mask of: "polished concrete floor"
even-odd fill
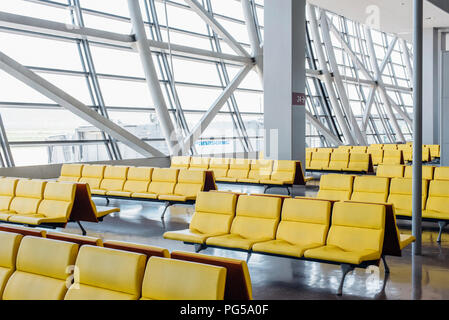
[[[248,264],[252,282],[254,299],[288,300],[317,299],[416,299],[449,299],[449,230],[444,234],[441,246],[435,242],[438,232],[437,224],[424,224],[423,243],[423,256],[413,258],[410,246],[403,251],[403,257],[387,257],[391,272],[385,283],[383,266],[367,269],[357,269],[347,276],[342,297],[335,295],[341,275],[339,266],[253,254]],[[161,246],[171,250],[193,251],[193,247],[177,241],[165,240],[162,236],[165,231],[186,229],[193,214],[193,206],[177,205],[167,211],[164,223],[160,219],[162,207],[157,203],[129,200],[111,200],[109,205],[120,207],[121,211],[108,216],[100,223],[83,223],[89,235],[107,239],[113,239]],[[246,253],[217,249],[207,249],[201,253],[212,255],[230,257],[246,260]],[[256,193],[262,193],[264,188],[256,186],[241,186],[220,184],[218,189]],[[308,186],[295,188],[294,195],[314,196],[317,191],[317,182],[313,181]],[[402,233],[410,233],[410,221],[398,221],[399,227]],[[79,234],[80,232],[76,224],[71,223],[62,231]],[[106,200],[99,198],[93,199],[97,205],[105,205]],[[271,189],[267,193],[286,193],[281,189]]]

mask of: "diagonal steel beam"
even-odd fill
[[[146,157],[157,156],[165,156],[165,155],[129,132],[118,125],[107,119],[65,92],[3,53],[0,50],[0,68],[9,74],[42,94],[96,127],[106,132],[110,135],[141,154]]]
[[[342,142],[327,128],[317,119],[316,119],[310,111],[306,110],[306,118],[317,130],[321,132],[322,135],[326,137],[327,140],[338,146],[342,145]]]
[[[207,11],[197,0],[184,0],[191,8],[195,12],[219,35],[220,35],[227,44],[238,54],[245,57],[251,57],[248,53],[228,31],[214,18],[212,14]]]
[[[136,39],[136,43],[149,91],[154,103],[157,116],[165,139],[171,154],[173,154],[173,151],[178,143],[176,133],[160,84],[153,59],[151,51],[147,43],[148,40],[146,34],[140,7],[139,0],[128,0],[128,6],[132,24]]]
[[[388,63],[392,53],[398,40],[398,39],[396,36],[392,41],[392,42],[389,46],[386,54],[379,68],[380,70],[380,72],[382,75],[384,71],[386,66]]]
[[[226,102],[241,83],[246,76],[252,69],[254,65],[247,65],[239,71],[239,72],[222,93],[218,98],[212,105],[197,124],[191,131],[190,135],[184,140],[181,146],[182,150],[189,150],[194,144],[196,140],[200,138],[202,134],[210,124],[215,117]]]
[[[369,118],[371,114],[371,110],[374,102],[377,88],[377,85],[376,85],[372,87],[366,103],[366,106],[362,122],[362,131],[366,132],[368,126]]]
[[[255,59],[256,63],[256,69],[261,78],[263,83],[263,49],[261,46],[261,42],[258,35],[256,23],[255,19],[254,14],[250,0],[241,0],[241,3],[244,17],[252,50],[252,54]]]

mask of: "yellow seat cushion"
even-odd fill
[[[422,179],[429,180],[433,180],[434,176],[435,167],[431,166],[423,166],[422,169]],[[404,178],[410,178],[410,180],[413,176],[413,167],[411,166],[407,166],[405,167]]]
[[[141,285],[144,273],[146,260],[146,256],[142,254],[94,246],[82,246],[77,258],[74,277],[75,281],[69,289],[64,300],[89,300],[120,299],[135,300],[139,298],[141,294]]]
[[[226,177],[220,178],[220,181],[232,182],[236,182],[239,180],[237,179],[242,179],[247,178],[250,170],[250,160],[248,159],[231,159],[230,166],[228,171]]]
[[[104,177],[100,185],[100,190],[109,191],[121,191],[123,188],[126,180],[129,167],[123,166],[106,166],[104,173]],[[91,193],[96,193],[93,189]]]
[[[380,177],[395,178],[400,178],[404,177],[404,173],[405,167],[406,166],[400,165],[380,164],[377,169],[376,176]]]
[[[100,185],[103,178],[106,165],[84,165],[82,170],[82,174],[80,179],[79,180],[80,183],[87,183],[89,186],[91,190],[96,189],[100,189]]]
[[[150,182],[148,189],[146,193],[159,195],[162,194],[173,194],[175,186],[177,182],[178,175],[180,170],[179,169],[165,168],[155,168],[153,172],[151,184]],[[141,193],[136,193],[139,194]],[[134,198],[134,193],[133,196]]]
[[[254,160],[251,164],[251,168],[248,174],[248,178],[240,178],[239,177],[238,182],[247,183],[259,183],[259,181],[264,180],[270,180],[273,168],[273,161],[271,160]]]
[[[328,169],[330,160],[331,153],[327,152],[314,152],[312,155],[311,161],[309,167],[306,169],[315,170],[323,170]]]
[[[96,216],[100,218],[105,216],[111,213],[115,212],[119,212],[121,210],[118,208],[103,206],[95,206]]]
[[[363,153],[351,153],[350,156],[348,165],[347,169],[348,171],[363,172],[367,172],[369,169],[369,154]]]
[[[24,214],[22,215],[36,214],[39,205],[42,200],[45,186],[46,186],[47,182],[42,180],[22,180],[22,179],[18,181],[16,189],[16,195],[11,202],[9,212],[16,214]]]
[[[327,201],[300,199],[285,199],[282,210],[282,220],[279,224],[276,235],[276,240],[254,244],[253,249],[254,251],[299,257],[303,256],[305,250],[322,246],[325,242],[330,222],[331,206],[331,202]]]
[[[68,267],[74,265],[78,251],[78,245],[73,243],[47,239],[26,236],[22,240],[19,247],[16,263],[16,270],[8,281],[3,294],[3,300],[62,300],[67,290],[66,281],[69,276]]]
[[[342,201],[345,200],[349,200],[352,194],[353,185],[354,177],[350,175],[334,174],[329,174],[325,175],[322,175],[320,181],[320,186],[317,198],[321,199],[332,200],[338,200]]]
[[[18,181],[18,179],[8,178],[1,178],[0,181],[0,211],[5,211],[9,210],[9,209],[11,202],[15,195],[16,186]]]
[[[164,238],[169,239],[197,243],[204,243],[207,238],[215,236],[222,235],[229,233],[236,209],[237,195],[230,193],[206,192],[199,192],[196,202],[195,210],[188,230],[168,232],[164,233]]]
[[[402,151],[400,150],[385,150],[385,146],[384,149],[383,165],[384,164],[400,165],[401,163],[401,155]]]
[[[16,268],[16,259],[19,246],[23,236],[19,234],[0,231],[0,243],[2,244],[0,247],[0,299],[2,295],[7,282],[15,270]]]
[[[353,192],[350,200],[363,202],[384,203],[387,201],[389,185],[389,180],[388,178],[369,176],[359,176],[354,179]]]
[[[210,158],[202,157],[192,157],[190,163],[189,169],[194,170],[207,170],[209,167]]]
[[[145,193],[148,189],[149,184],[151,180],[152,175],[154,168],[150,167],[130,167],[128,171],[127,179],[123,187],[123,191],[110,191],[105,194],[109,195],[113,195],[126,197],[130,197],[134,193]]]
[[[436,167],[434,173],[434,180],[449,180],[449,167]]]
[[[173,259],[167,259],[156,257],[150,257],[148,263],[142,285],[142,299],[155,300],[223,300],[226,280],[226,268],[203,264]]]
[[[96,195],[106,195],[107,191],[106,190],[96,189],[91,189],[91,194]]]
[[[212,170],[216,179],[227,176],[227,171],[229,170],[230,160],[231,159],[225,158],[211,158],[210,161],[209,166],[209,170]]]
[[[423,217],[437,219],[442,219],[444,220],[449,219],[449,181],[441,180],[435,180],[430,182],[429,193],[426,205],[426,209],[423,213]]]
[[[343,171],[347,169],[349,161],[349,153],[338,152],[336,153],[332,153],[331,155],[330,162],[328,168],[328,170],[341,171]]]
[[[280,217],[280,212],[282,199],[273,197],[263,197],[249,196],[241,195],[237,203],[236,214],[231,226],[230,234],[221,236],[208,238],[205,244],[211,245],[249,250],[254,243],[274,240],[277,227]]]
[[[391,180],[389,196],[387,202],[393,204],[396,215],[412,216],[412,204],[413,200],[412,191],[412,179],[400,178],[395,178]],[[426,208],[425,207],[427,197],[428,181],[423,179],[422,184],[422,209]]]
[[[287,160],[277,160],[273,162],[273,171],[269,180],[261,179],[261,183],[267,184],[280,185],[288,184],[290,185],[294,183],[296,172],[296,162]]]
[[[132,193],[131,197],[134,198],[151,199],[157,200],[156,199],[158,198],[158,194],[152,193]]]
[[[327,238],[325,246],[314,249],[306,250],[304,254],[306,258],[346,263],[357,265],[363,262],[380,259],[382,252],[385,228],[385,220],[386,210],[384,205],[344,202],[339,202],[334,204],[331,226]]]
[[[107,194],[106,195],[110,196],[125,197],[131,197],[132,193],[133,192],[121,191],[109,191],[105,193]]]
[[[157,198],[161,200],[174,201],[179,201],[184,202],[188,200],[195,200],[199,192],[203,191],[206,177],[206,172],[198,170],[189,170],[181,169],[178,176],[178,180],[175,186],[173,194],[160,194]]]
[[[171,168],[178,168],[176,169],[185,168],[185,169],[189,168],[190,160],[191,162],[191,157],[189,156],[175,156],[171,158]]]
[[[59,178],[58,179],[59,182],[78,182],[81,177],[82,174],[83,164],[63,164],[61,168],[61,173]]]
[[[367,151],[368,154],[371,154],[373,165],[378,165],[382,163],[383,161],[383,157],[384,151],[381,149],[373,148],[370,146]]]
[[[413,235],[400,234],[400,247],[401,251],[403,249],[415,241],[416,239]]]

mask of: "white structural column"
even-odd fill
[[[439,91],[438,87],[439,83],[439,39],[438,30],[434,28],[427,28],[423,30],[423,112],[425,113],[425,117],[423,117],[423,144],[439,144],[439,101],[438,97]]]
[[[284,160],[298,160],[305,164],[305,134],[306,114],[305,83],[306,79],[305,60],[305,54],[306,40],[305,35],[306,27],[305,10],[306,0],[265,0],[264,5],[265,10],[264,19],[264,124],[266,135],[264,152],[267,159]],[[276,154],[272,150],[277,150]]]
[[[343,81],[334,52],[333,45],[331,40],[327,16],[325,12],[320,9],[320,15],[321,29],[323,37],[323,40],[327,49],[329,63],[332,69],[334,77],[334,81],[338,91],[342,105],[348,118],[352,128],[351,128],[353,133],[357,140],[359,145],[366,145],[367,141],[363,135],[360,129],[356,119],[352,111]]]
[[[354,145],[355,141],[349,128],[344,117],[344,115],[340,107],[340,104],[333,86],[333,80],[327,66],[327,62],[325,57],[323,48],[321,44],[321,40],[315,11],[315,7],[307,3],[307,10],[310,21],[311,31],[313,37],[318,60],[321,69],[323,74],[322,77],[326,87],[330,101],[338,123],[341,129],[347,144]]]
[[[449,166],[449,128],[448,124],[449,122],[449,51],[442,51],[442,61],[441,74],[442,76],[441,91],[440,130],[440,137],[441,153],[440,166]]]
[[[214,31],[216,33],[238,54],[245,57],[249,57],[248,53],[234,37],[214,18],[212,14],[205,9],[197,0],[184,0],[189,5],[191,9],[199,15]]]
[[[379,66],[373,44],[372,39],[371,30],[365,26],[366,39],[368,50],[369,51],[371,64],[374,71],[375,77],[377,81],[378,86],[378,90],[387,113],[390,121],[396,134],[396,139],[397,141],[405,143],[406,141],[393,110],[391,102],[385,89],[383,85],[382,75],[380,71]]]
[[[229,84],[223,92],[203,116],[196,126],[192,129],[190,135],[184,139],[182,145],[178,146],[175,151],[179,151],[180,148],[184,152],[188,151],[201,136],[202,134],[210,124],[215,117],[219,112],[223,106],[228,100],[244,79],[251,70],[253,69],[253,65],[248,65],[243,68],[240,71],[236,76]]]
[[[259,38],[252,8],[250,0],[241,0],[242,7],[245,21],[252,50],[252,56],[254,57],[256,65],[256,69],[263,82],[263,49]]]
[[[0,53],[0,68],[9,74],[37,91],[70,111],[99,129],[105,131],[111,136],[122,142],[129,147],[135,150],[144,156],[148,157],[155,156],[165,156],[165,155],[118,125],[109,120],[71,96],[66,93],[38,75],[1,52]]]
[[[148,87],[150,92],[163,134],[171,154],[174,154],[173,151],[178,143],[175,129],[172,122],[160,84],[150,49],[148,45],[148,40],[146,34],[139,3],[139,0],[128,0],[128,6],[132,24],[136,39],[136,43],[145,75]]]

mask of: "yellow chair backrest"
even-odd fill
[[[130,167],[128,171],[127,179],[122,189],[127,192],[131,192],[142,193],[147,191],[152,175],[154,168],[150,167]]]
[[[390,190],[388,200],[387,202],[393,204],[395,209],[407,210],[411,213],[413,200],[412,193],[412,179],[404,178],[392,178],[390,186]],[[422,209],[424,209],[427,197],[428,181],[423,179],[422,186]]]
[[[84,165],[83,169],[82,170],[82,176],[79,180],[80,183],[85,183],[89,184],[90,188],[93,189],[99,189],[101,182],[103,178],[106,165]]]
[[[175,186],[176,185],[179,172],[179,169],[171,168],[154,168],[152,176],[152,180],[148,188],[148,193],[161,194],[168,195],[173,194]]]
[[[191,170],[181,169],[178,176],[178,180],[174,190],[174,194],[189,197],[196,197],[199,192],[203,191],[205,183],[206,176],[206,172],[201,170]]]
[[[346,200],[350,200],[352,192],[353,186],[354,176],[349,175],[335,174],[330,174],[326,175],[322,175],[320,181],[320,186],[317,198],[321,199],[332,200],[339,200],[341,201]]]
[[[45,187],[44,196],[43,200],[40,202],[37,213],[45,215],[46,217],[55,218],[64,217],[68,219],[73,208],[76,190],[76,184],[72,183],[48,182]]]
[[[78,182],[81,177],[82,171],[84,165],[82,164],[63,164],[61,168],[61,174],[59,178],[58,177],[58,181],[77,182]]]
[[[189,156],[176,156],[171,158],[171,168],[189,168],[191,157]]]
[[[200,157],[192,157],[190,163],[190,169],[200,169],[207,170],[209,167],[210,158]]]
[[[295,161],[287,160],[275,160],[273,163],[273,170],[271,176],[271,180],[278,181],[284,181],[287,183],[293,183],[296,173],[296,163]]]
[[[357,176],[354,181],[353,192],[350,200],[357,201],[379,203],[385,203],[387,199],[388,195],[389,185],[389,178],[377,177],[361,176]]]
[[[16,269],[16,258],[20,243],[23,237],[23,235],[16,233],[6,232],[0,231],[0,244],[1,242],[0,251],[0,274],[3,274],[0,278],[0,298],[2,295],[8,279]]]
[[[123,190],[123,187],[127,178],[127,174],[130,167],[122,166],[106,166],[104,173],[104,177],[100,185],[100,189],[111,191],[119,191]]]
[[[449,181],[438,180],[430,181],[429,193],[426,205],[426,210],[440,212],[449,213]]]
[[[422,179],[425,180],[433,180],[434,176],[435,167],[431,166],[423,166],[422,169]],[[411,166],[407,166],[405,167],[404,178],[412,178],[413,174],[413,167]]]
[[[400,178],[404,177],[404,172],[405,166],[401,165],[396,165],[383,164],[379,165],[377,169],[376,176],[380,177],[395,178]]]
[[[16,189],[16,194],[11,202],[9,210],[16,213],[21,214],[36,214],[39,205],[43,197],[44,189],[47,182],[42,180],[22,180],[22,179],[18,181]]]
[[[18,181],[18,179],[10,178],[0,178],[0,211],[6,211],[9,209],[11,202],[15,195],[15,192]]]
[[[434,173],[434,180],[449,180],[449,167],[436,167]]]

